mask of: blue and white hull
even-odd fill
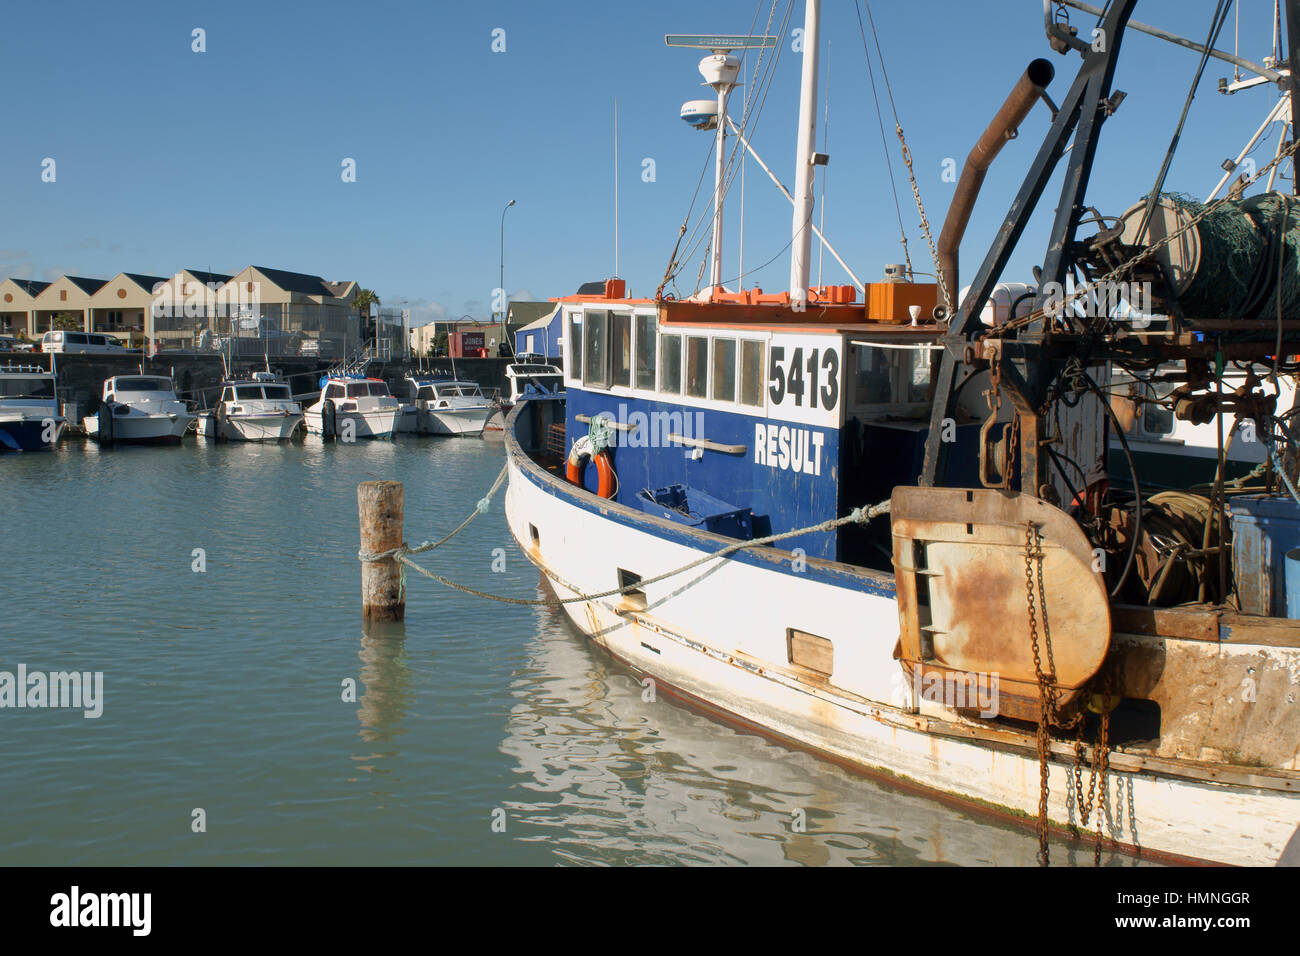
[[[22,412],[0,411],[0,451],[30,451],[50,449],[57,443],[67,422],[61,416],[43,415],[34,415]]]
[[[643,593],[594,598],[562,605],[576,628],[654,685],[655,692],[675,696],[720,718],[871,774],[877,774],[1021,822],[1037,813],[1040,785],[1034,735],[972,721],[924,698],[902,675],[893,651],[900,631],[893,576],[829,560],[792,561],[791,552],[756,547],[645,587]],[[683,566],[735,541],[689,527],[593,495],[537,463],[526,449],[536,444],[527,400],[511,412],[506,431],[509,482],[505,505],[510,530],[521,550],[540,568],[561,600],[624,587],[629,573],[646,580]],[[1120,847],[1165,859],[1273,865],[1295,835],[1300,796],[1283,788],[1229,786],[1181,773],[1176,761],[1163,762],[1112,752],[1105,836]],[[1071,794],[1071,749],[1057,743],[1050,762],[1050,821],[1063,828],[1080,828],[1079,810]],[[819,634],[835,648],[831,677],[790,663],[789,644],[793,633]],[[1292,652],[1289,666],[1300,664],[1300,654]]]

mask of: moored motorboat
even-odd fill
[[[173,380],[169,376],[136,374],[113,376],[105,381],[98,410],[84,419],[87,435],[100,443],[173,444],[180,442],[195,420],[186,403],[177,397]]]
[[[58,442],[67,422],[59,411],[54,373],[37,366],[11,365],[0,367],[0,451],[26,451],[52,448]]]
[[[305,410],[306,427],[309,433],[346,442],[366,438],[390,439],[396,431],[400,412],[399,402],[390,392],[386,383],[381,379],[355,374],[330,374],[320,378],[321,394],[317,401]]]
[[[459,436],[476,436],[482,434],[489,420],[497,410],[495,403],[484,394],[478,383],[451,378],[408,376],[417,414],[416,428],[421,434]]]
[[[250,378],[222,382],[219,400],[215,406],[199,418],[199,434],[219,440],[262,442],[288,440],[298,432],[304,421],[302,407],[292,396],[290,388],[281,377],[269,372],[254,373]]]

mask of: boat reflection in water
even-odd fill
[[[660,693],[654,698],[630,672],[586,643],[557,608],[537,609],[537,633],[511,687],[516,700],[500,750],[517,760],[517,798],[504,802],[515,839],[549,843],[560,862],[604,864],[898,865],[939,864],[1033,866],[1038,842],[1032,830],[981,818],[845,770],[702,716]],[[1092,864],[1091,846],[1055,843],[1054,865]],[[1111,865],[1135,865],[1132,857],[1104,856]]]

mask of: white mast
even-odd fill
[[[722,267],[723,198],[726,161],[725,144],[727,125],[726,103],[728,94],[737,84],[741,61],[729,52],[738,49],[767,49],[776,45],[778,38],[768,36],[716,35],[667,35],[664,40],[668,46],[691,47],[711,50],[712,54],[703,58],[698,66],[705,83],[716,92],[716,106],[712,101],[702,100],[689,101],[682,106],[681,117],[697,129],[715,131],[716,137],[714,209],[711,253],[710,286],[714,289],[721,285]]]
[[[808,297],[813,207],[814,164],[818,67],[818,37],[820,0],[806,0],[799,120],[794,185],[794,209],[792,221],[792,244],[790,278],[790,294],[792,303],[806,303]]]
[[[700,61],[699,69],[707,85],[713,89],[717,96],[717,110],[714,209],[711,254],[710,285],[715,288],[721,285],[722,269],[723,202],[726,157],[726,106],[728,93],[735,86],[739,70],[739,59],[727,52],[711,54]]]

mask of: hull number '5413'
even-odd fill
[[[769,378],[769,396],[772,404],[779,406],[791,398],[795,406],[803,407],[807,398],[807,407],[814,409],[820,407],[829,411],[834,410],[838,404],[840,360],[838,352],[831,348],[806,350],[802,347],[794,347],[787,366],[785,347],[774,345],[770,349]]]

